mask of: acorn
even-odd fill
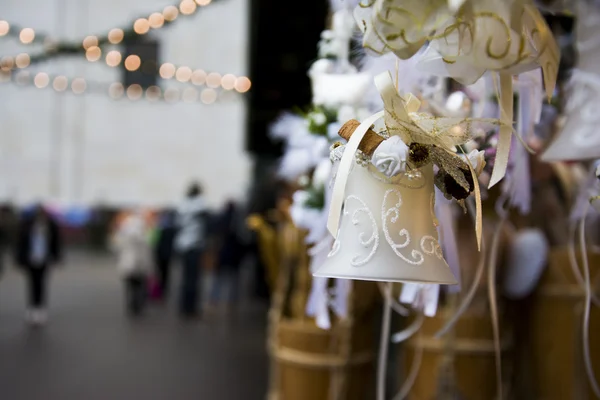
[[[429,150],[428,146],[418,143],[414,142],[409,145],[409,161],[414,167],[418,168],[426,164],[429,160]]]
[[[465,190],[451,175],[445,172],[439,172],[443,174],[441,178],[443,182],[446,192],[456,199],[461,200],[466,199],[474,189],[474,183],[473,178],[469,170],[464,168],[460,168],[460,170],[464,176],[466,181],[469,185],[469,191]]]

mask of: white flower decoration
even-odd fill
[[[311,113],[310,117],[316,125],[324,125],[327,121],[326,115],[320,112],[313,112],[315,113]]]
[[[397,136],[392,136],[381,143],[377,148],[373,154],[371,162],[377,169],[381,173],[390,178],[406,171],[406,160],[408,156],[408,146]]]
[[[323,159],[317,166],[314,171],[312,179],[313,185],[319,187],[328,185],[332,168],[332,162],[328,159]]]

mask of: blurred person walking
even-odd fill
[[[168,209],[163,211],[160,215],[156,227],[156,240],[154,246],[154,255],[156,270],[156,274],[158,281],[159,294],[162,299],[166,299],[169,291],[170,275],[170,267],[173,256],[174,244],[175,238],[177,231],[176,224],[176,216],[173,210]]]
[[[125,290],[126,310],[132,316],[139,316],[143,311],[145,307],[147,295],[147,280],[152,267],[151,249],[146,221],[141,213],[136,212],[125,217],[118,227],[113,239],[112,245],[118,256],[118,262],[117,267],[119,272],[125,283]]]
[[[58,224],[42,205],[37,205],[31,214],[26,214],[20,222],[15,249],[16,263],[24,270],[27,276],[28,288],[28,309],[26,317],[29,322],[35,325],[43,325],[47,319],[47,281],[48,271],[51,266],[61,260],[62,242]]]
[[[225,286],[228,291],[228,307],[236,307],[239,298],[240,284],[240,267],[244,257],[246,248],[242,235],[242,230],[245,222],[240,207],[233,201],[228,201],[224,210],[218,219],[216,232],[219,250],[216,267],[216,276],[212,287],[210,300],[212,305],[216,306],[221,299],[221,292]]]
[[[207,227],[209,214],[202,193],[202,187],[195,182],[189,188],[185,199],[177,210],[177,226],[178,232],[175,239],[175,246],[182,259],[182,267],[179,309],[181,316],[187,318],[200,317],[201,313],[198,309],[198,304],[202,298],[201,294],[202,282],[201,258],[207,244]]]

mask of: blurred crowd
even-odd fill
[[[206,203],[201,184],[195,183],[188,188],[183,199],[176,207],[157,210],[134,208],[122,210],[95,209],[84,218],[77,212],[79,225],[47,205],[39,204],[21,211],[8,206],[0,207],[0,260],[9,260],[8,254],[24,276],[27,303],[26,320],[36,327],[46,322],[48,298],[47,281],[53,267],[63,263],[64,247],[86,246],[86,251],[108,250],[113,256],[117,276],[123,281],[126,314],[134,319],[142,316],[149,303],[163,303],[169,300],[176,304],[179,315],[184,319],[201,319],[205,308],[210,310],[223,309],[234,313],[240,300],[241,286],[241,270],[247,267],[253,269],[254,296],[268,297],[263,268],[257,253],[254,235],[247,227],[246,220],[250,212],[260,211],[261,206],[250,200],[245,204],[230,199],[217,211],[211,210]],[[0,265],[0,277],[5,268]],[[206,287],[209,293],[202,293]]]

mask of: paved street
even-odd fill
[[[265,329],[266,311],[264,306],[246,302],[236,317],[212,315],[199,322],[183,322],[178,319],[172,304],[152,307],[140,321],[126,319],[124,312],[122,287],[109,258],[76,253],[69,256],[68,263],[52,275],[50,293],[50,322],[43,329],[32,329],[24,323],[24,284],[22,276],[14,270],[5,271],[0,277],[0,400],[151,400],[256,400],[263,399],[267,381],[267,357],[265,353]]]

